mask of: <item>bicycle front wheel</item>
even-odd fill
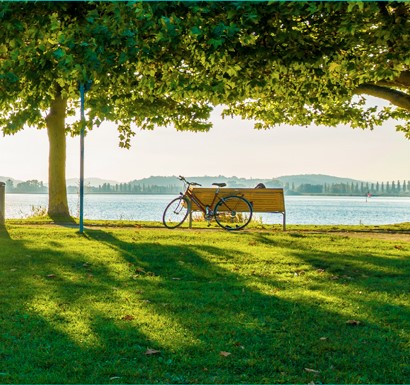
[[[180,226],[184,222],[188,215],[189,211],[189,202],[185,197],[181,196],[176,198],[169,203],[166,208],[163,214],[163,223],[166,227],[171,229]]]
[[[253,211],[250,202],[244,198],[237,196],[230,196],[221,199],[215,207],[215,211],[214,213],[216,222],[222,227],[227,230],[238,230],[242,229],[248,225],[251,220]]]

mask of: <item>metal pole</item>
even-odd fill
[[[81,83],[80,86],[81,110],[81,121],[80,144],[80,202],[79,225],[79,231],[82,235],[84,228],[83,216],[84,204],[84,137],[85,125],[84,104],[84,100],[85,88],[83,83]]]
[[[5,224],[5,184],[4,182],[0,182],[0,226]]]

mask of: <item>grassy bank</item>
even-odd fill
[[[238,233],[229,233],[219,229],[167,230],[162,228],[93,226],[80,235],[74,228],[9,221],[0,232],[0,383],[339,383],[407,383],[410,378],[410,312],[409,307],[410,243],[409,226],[398,226],[393,234],[380,227],[367,232],[350,232],[351,228],[291,228],[287,232],[256,229]]]

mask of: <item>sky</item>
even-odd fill
[[[264,131],[254,130],[252,121],[244,121],[239,118],[221,118],[218,110],[212,114],[213,129],[206,133],[178,132],[172,127],[160,127],[153,131],[137,131],[128,150],[119,148],[117,131],[113,125],[105,124],[89,133],[85,139],[85,177],[95,177],[122,182],[153,176],[163,176],[182,175],[186,176],[219,175],[252,178],[274,178],[286,175],[311,174],[323,174],[369,181],[410,180],[410,143],[401,132],[396,132],[393,123],[387,123],[372,131],[340,126],[335,128],[312,126],[307,127],[283,126]],[[48,141],[46,131],[28,128],[12,136],[0,137],[0,175],[20,180],[38,179],[47,183],[48,153]],[[80,141],[78,136],[67,140],[67,178],[79,178]]]

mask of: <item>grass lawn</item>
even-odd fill
[[[250,230],[232,233],[217,229],[170,230],[137,226],[121,227],[98,226],[87,228],[84,235],[78,234],[77,229],[46,224],[28,224],[10,221],[0,232],[0,383],[320,383],[410,383],[410,377],[410,223],[401,228],[402,233],[334,231],[328,228],[315,228],[289,227],[289,231]]]

